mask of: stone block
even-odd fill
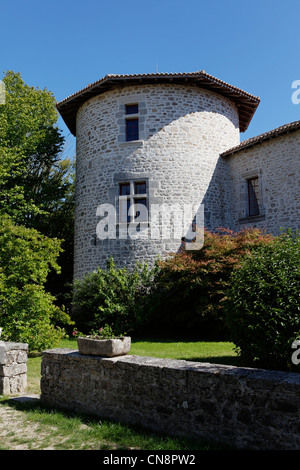
[[[26,390],[27,384],[27,369],[28,349],[28,345],[24,343],[20,343],[0,341],[0,395],[6,395],[22,393]]]

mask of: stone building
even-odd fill
[[[300,120],[240,143],[240,134],[247,129],[260,101],[258,98],[201,71],[196,73],[129,75],[108,75],[57,104],[57,108],[69,129],[76,138],[76,192],[74,274],[76,279],[100,266],[105,268],[107,258],[112,256],[119,266],[132,267],[138,261],[152,262],[159,256],[178,251],[183,245],[187,248],[199,245],[189,243],[193,239],[199,240],[199,226],[212,230],[223,226],[237,231],[244,226],[260,226],[277,235],[282,228],[299,229],[300,202],[298,192],[300,177]]]

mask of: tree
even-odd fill
[[[230,230],[221,228],[214,232],[204,231],[204,246],[199,250],[183,251],[167,258],[159,263],[160,268],[154,282],[148,306],[145,310],[145,316],[149,321],[148,331],[151,325],[159,326],[159,332],[164,331],[167,335],[186,336],[191,338],[212,339],[216,340],[226,338],[228,333],[224,315],[224,300],[231,273],[238,268],[244,256],[259,246],[272,243],[274,238],[258,229],[244,229],[236,233]]]
[[[53,297],[45,291],[44,286],[50,268],[59,271],[59,267],[56,260],[61,249],[58,240],[45,237],[35,230],[14,224],[9,216],[2,215],[0,219],[0,324],[3,329],[3,339],[28,343],[30,350],[40,350],[58,345],[59,341],[65,334],[65,330],[57,325],[68,325],[72,323],[68,315],[55,305]]]
[[[63,250],[60,254],[61,274],[51,271],[49,282],[49,288],[58,295],[57,284],[65,284],[72,281],[73,267],[74,179],[74,166],[72,160],[68,158],[62,158],[64,139],[57,125],[58,115],[53,94],[46,89],[41,89],[28,86],[23,80],[20,74],[8,70],[3,79],[6,95],[5,104],[0,106],[0,212],[10,215],[17,224],[36,229],[44,235],[61,239]]]
[[[6,95],[5,104],[0,106],[0,153],[6,156],[4,167],[1,172],[4,178],[0,181],[1,185],[0,208],[13,217],[18,223],[22,223],[27,226],[35,226],[35,218],[37,214],[44,214],[48,212],[49,198],[44,197],[47,193],[57,200],[64,196],[65,185],[57,186],[57,173],[60,169],[60,153],[65,141],[56,125],[58,115],[55,106],[55,98],[49,91],[36,89],[25,84],[20,74],[10,71],[5,74],[3,81],[5,85]],[[5,199],[2,195],[4,190]]]
[[[230,339],[234,342],[241,357],[251,365],[257,365],[261,367],[285,369],[291,368],[292,342],[300,337],[300,301],[299,297],[300,283],[300,235],[287,232],[276,238],[274,243],[258,247],[251,256],[247,256],[239,269],[232,273],[228,287],[225,305],[226,317],[230,333]]]
[[[106,269],[100,269],[88,274],[82,279],[74,281],[73,300],[73,316],[77,326],[84,332],[89,332],[107,324],[113,327],[114,332],[118,334],[135,330],[143,323],[144,305],[155,274],[156,268],[149,268],[146,264],[142,265],[137,264],[133,270],[129,271],[125,268],[117,268],[112,257],[107,260],[107,265]]]
[[[46,90],[35,89],[26,85],[19,74],[7,71],[3,80],[5,84],[5,103],[0,105],[0,323],[3,328],[4,339],[29,343],[30,348],[39,350],[56,345],[64,334],[63,325],[71,324],[70,318],[65,312],[63,307],[59,308],[57,300],[48,291],[53,294],[57,281],[66,280],[66,274],[61,279],[62,272],[66,272],[69,277],[73,240],[71,228],[73,224],[73,163],[68,159],[62,159],[61,155],[64,139],[56,124],[58,118],[54,96]],[[61,239],[66,235],[68,239],[63,252]],[[63,292],[63,285],[60,281],[59,290]]]

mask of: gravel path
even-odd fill
[[[28,421],[25,414],[21,411],[17,410],[6,402],[0,402],[0,450],[27,450],[40,448],[39,446],[41,441],[45,436],[38,432],[39,424]],[[35,400],[39,399],[39,395],[29,395],[25,396],[11,398],[10,400],[22,401]]]

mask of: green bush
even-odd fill
[[[178,253],[159,263],[160,268],[157,272],[148,301],[146,312],[146,317],[148,321],[148,330],[153,329],[167,335],[193,338],[198,339],[212,339],[216,340],[226,338],[227,332],[223,308],[223,301],[231,273],[239,266],[242,258],[257,246],[272,243],[273,237],[264,233],[258,229],[245,229],[235,233],[230,230],[220,228],[217,232],[204,231],[204,246],[199,250]]]
[[[112,258],[107,261],[107,269],[99,269],[86,275],[83,279],[75,280],[73,290],[73,300],[72,317],[75,322],[78,329],[84,333],[88,333],[93,330],[97,330],[107,324],[111,326],[116,334],[133,331],[142,321],[144,305],[145,300],[148,295],[155,268],[151,269],[146,265],[142,266],[137,265],[132,271],[127,270],[124,268],[117,268]]]
[[[274,243],[257,248],[253,254],[245,259],[239,269],[232,274],[225,304],[226,316],[231,339],[235,344],[241,356],[251,364],[273,369],[291,369],[292,342],[300,335],[300,236],[286,233],[276,239]]]
[[[16,225],[12,221],[8,216],[2,215],[0,221],[0,325],[3,329],[2,339],[10,341],[29,343],[29,350],[40,350],[56,346],[65,334],[64,329],[57,326],[58,323],[69,324],[70,320],[69,316],[55,305],[55,299],[43,289],[50,269],[59,270],[56,260],[60,250],[60,244],[58,240],[44,237],[35,230]]]

